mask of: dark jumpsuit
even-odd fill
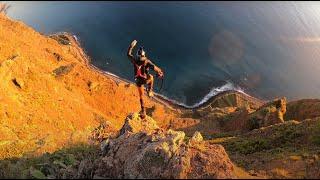
[[[134,47],[130,46],[128,49],[127,55],[130,60],[134,66],[134,72],[136,85],[139,87],[140,87],[148,82],[147,81],[150,77],[149,73],[149,69],[150,69],[154,70],[155,66],[148,58],[144,57],[135,57],[132,55],[132,51]],[[145,111],[144,103],[142,97],[140,97],[140,101],[141,109],[144,113]],[[140,76],[137,76],[137,74],[139,66],[141,67]],[[141,77],[142,76],[144,77]]]
[[[140,87],[145,84],[146,84],[148,79],[150,78],[149,73],[149,69],[150,69],[154,70],[154,66],[156,66],[148,59],[146,59],[142,61],[140,60],[135,60],[134,69],[135,81],[137,86]],[[141,66],[141,74],[145,77],[137,76],[138,66]]]
[[[154,70],[155,65],[149,59],[145,57],[134,57],[132,54],[133,47],[130,46],[127,54],[129,59],[130,59],[134,66],[134,70],[135,80],[137,86],[140,87],[145,84],[150,77],[149,72],[150,69]],[[137,76],[138,67],[141,66],[141,75],[145,77]]]

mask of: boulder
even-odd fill
[[[189,141],[189,143],[195,143],[202,142],[203,141],[203,137],[200,132],[196,131],[192,137]]]
[[[128,116],[124,125],[120,131],[118,138],[108,139],[105,155],[95,161],[95,170],[94,175],[98,177],[109,178],[128,178],[132,179],[141,178],[234,178],[234,167],[223,147],[221,145],[209,144],[203,141],[200,133],[196,133],[191,139],[192,143],[186,143],[185,138],[185,133],[181,131],[168,130],[160,129],[152,118],[147,116],[144,120],[140,120],[138,112]]]
[[[62,66],[61,66],[57,68],[52,71],[55,77],[57,77],[65,75],[69,73],[75,66],[75,64],[73,63],[68,65]]]
[[[63,33],[58,33],[60,34],[55,34],[48,36],[51,38],[55,40],[60,44],[65,45],[71,45],[71,42],[67,34]]]
[[[120,131],[120,134],[118,135],[121,135],[127,132],[134,133],[143,132],[147,132],[145,133],[151,132],[154,130],[159,129],[159,128],[155,120],[154,120],[148,116],[146,118],[142,119],[141,119],[139,114],[137,113],[133,113],[128,116],[127,117],[123,126]]]

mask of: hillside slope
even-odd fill
[[[121,127],[125,118],[129,112],[139,111],[139,103],[137,91],[134,85],[117,81],[89,67],[87,59],[81,49],[71,36],[58,36],[48,37],[40,34],[21,22],[12,20],[4,15],[0,15],[0,130],[0,159],[7,157],[21,156],[25,153],[46,152],[51,152],[64,145],[87,140],[90,132],[102,122],[109,121],[117,130]],[[159,126],[168,122],[175,114],[161,104],[147,100],[148,113],[159,120]],[[63,43],[63,37],[67,43]]]

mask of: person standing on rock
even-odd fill
[[[127,55],[129,59],[134,66],[135,81],[138,89],[140,100],[141,110],[140,114],[143,119],[146,115],[146,110],[145,110],[143,97],[144,93],[144,86],[146,83],[147,87],[146,89],[149,97],[153,97],[153,84],[154,80],[153,76],[149,73],[149,69],[153,70],[157,73],[159,77],[163,78],[163,73],[161,69],[151,62],[146,56],[146,54],[143,48],[141,46],[137,52],[137,55],[135,56],[132,55],[133,48],[136,46],[137,42],[136,40],[133,40],[130,45],[127,52]]]

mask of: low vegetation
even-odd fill
[[[93,161],[99,156],[99,148],[96,146],[83,144],[80,144],[65,148],[62,149],[53,153],[47,153],[37,157],[31,156],[20,158],[5,159],[0,161],[0,179],[9,178],[33,178],[37,179],[52,178],[66,178],[66,171],[71,168],[78,168],[82,160]]]

